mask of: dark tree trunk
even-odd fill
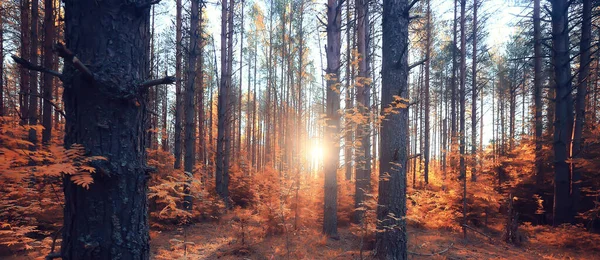
[[[195,160],[195,138],[196,129],[194,120],[195,110],[194,100],[196,80],[196,68],[199,46],[200,43],[198,39],[200,38],[198,22],[199,23],[199,0],[192,0],[190,10],[190,38],[188,51],[189,51],[187,63],[187,79],[185,87],[185,98],[184,96],[185,115],[184,122],[185,120],[184,140],[185,144],[184,163],[184,169],[186,176],[188,179],[185,191],[186,195],[184,199],[184,209],[188,210],[192,210],[192,196],[190,196],[191,191],[189,186],[191,182]]]
[[[534,24],[534,118],[535,121],[534,126],[535,132],[534,136],[535,148],[535,164],[536,186],[540,188],[544,181],[542,155],[542,134],[543,129],[542,120],[542,82],[541,74],[542,70],[541,43],[540,10],[540,0],[534,0],[533,20]]]
[[[352,160],[353,144],[352,117],[353,102],[351,94],[351,77],[352,56],[351,55],[352,48],[350,31],[351,33],[351,16],[350,1],[346,1],[346,69],[345,73],[346,78],[345,87],[345,111],[344,134],[344,157],[345,179],[350,181],[352,178]]]
[[[149,8],[140,8],[146,1],[125,2],[114,0],[105,1],[80,0],[76,1],[64,1],[65,19],[65,39],[67,47],[95,73],[93,79],[76,69],[70,59],[65,60],[64,73],[64,93],[65,111],[67,116],[65,142],[67,148],[74,144],[84,145],[87,155],[104,156],[108,161],[95,161],[94,183],[87,189],[73,183],[68,178],[64,179],[65,200],[62,251],[62,259],[150,259],[147,205],[147,173],[144,132],[146,89],[137,86],[143,81],[147,80],[149,68],[148,50],[149,46]]]
[[[586,109],[586,100],[589,77],[589,68],[591,61],[590,43],[591,39],[591,14],[592,8],[590,0],[583,0],[581,33],[580,48],[580,60],[577,93],[575,103],[575,117],[572,148],[571,155],[572,158],[580,158],[583,142],[583,134],[585,125]],[[579,202],[581,198],[580,182],[581,180],[581,167],[572,162],[572,178],[571,182],[572,188],[571,192],[572,200],[572,214],[577,214],[579,210]]]
[[[553,145],[554,155],[554,168],[555,172],[554,183],[554,201],[553,224],[556,226],[570,221],[570,168],[567,160],[569,159],[573,124],[573,103],[571,95],[571,81],[569,47],[568,22],[568,5],[567,0],[551,0],[552,10],[551,16],[552,18],[552,37],[554,60],[554,71],[556,87],[555,110],[554,139]]]
[[[3,4],[0,4],[0,61],[4,61],[4,27],[5,11],[4,7],[5,8]],[[3,117],[5,115],[4,104],[4,69],[3,62],[0,62],[0,117]]]
[[[244,0],[240,0],[241,8],[240,19],[241,23],[240,28],[240,49],[239,72],[239,82],[238,95],[237,110],[238,119],[236,120],[237,124],[237,133],[236,137],[237,143],[236,147],[235,158],[240,158],[241,154],[241,135],[242,137],[241,131],[242,111],[241,106],[242,108],[242,97],[243,67],[243,58],[244,24],[243,25],[244,17]]]
[[[33,126],[38,124],[38,101],[39,97],[38,92],[38,72],[33,70],[29,71],[30,75],[29,95],[28,120],[29,125]],[[39,0],[33,0],[31,7],[31,20],[30,55],[29,61],[38,66],[38,43],[39,5]],[[37,137],[37,132],[34,127],[29,130],[29,142],[33,143],[29,147],[31,151],[36,149],[38,140]]]
[[[216,163],[216,191],[227,204],[229,196],[228,183],[229,185],[229,166],[227,158],[229,155],[228,139],[231,137],[226,134],[227,132],[229,122],[227,109],[228,105],[229,87],[227,80],[228,70],[227,50],[228,18],[228,1],[222,0],[222,7],[221,34],[221,75],[218,99],[218,112],[217,140]]]
[[[175,156],[174,167],[176,169],[180,169],[181,167],[182,139],[181,141],[182,133],[182,108],[183,110],[182,101],[183,97],[182,88],[182,55],[183,57],[182,48],[182,5],[181,0],[176,0],[176,37],[175,41],[176,49],[176,57],[175,61],[176,73],[176,89],[175,112],[174,141],[174,158]]]
[[[361,116],[365,119],[367,123],[357,125],[356,132],[356,138],[360,140],[361,144],[360,150],[356,153],[358,158],[357,159],[355,191],[355,208],[363,208],[363,203],[366,198],[366,194],[370,192],[371,161],[370,160],[370,120],[369,122],[370,92],[369,75],[367,59],[368,28],[369,24],[368,13],[368,5],[367,0],[356,0],[355,3],[357,22],[357,46],[359,57],[358,79],[356,80],[357,90],[357,105]],[[356,210],[355,223],[362,223],[364,215],[364,210]]]
[[[30,49],[30,25],[29,27],[30,0],[21,0],[20,3],[20,56],[26,59],[29,58]],[[19,101],[20,119],[20,124],[23,125],[27,124],[29,107],[28,93],[29,93],[30,78],[29,71],[21,66],[20,71],[20,80],[19,84],[20,86]]]
[[[423,154],[424,160],[424,179],[425,185],[429,185],[429,171],[430,149],[430,120],[429,116],[430,110],[430,92],[429,88],[430,78],[430,69],[431,35],[431,15],[430,0],[427,0],[426,3],[427,7],[426,14],[426,25],[425,56],[425,65],[424,72],[425,74],[424,83],[424,145]]]
[[[466,225],[467,205],[466,201],[467,189],[467,182],[465,158],[466,153],[465,152],[465,132],[466,134],[465,122],[466,108],[465,110],[466,87],[466,30],[465,26],[466,16],[466,0],[460,0],[461,9],[460,26],[461,35],[460,40],[461,50],[460,73],[460,87],[459,91],[460,109],[460,139],[459,146],[460,154],[459,163],[460,177],[463,183],[463,224]],[[465,239],[466,237],[466,227],[463,226],[463,233]]]
[[[44,3],[44,41],[43,45],[44,51],[44,68],[53,68],[54,58],[52,49],[55,36],[53,0],[45,0]],[[52,106],[49,100],[52,100],[53,82],[53,77],[49,74],[45,73],[43,81],[43,115],[42,124],[44,128],[42,135],[42,143],[46,145],[50,144],[52,132]]]
[[[376,255],[378,259],[407,259],[406,212],[406,167],[408,160],[408,111],[407,107],[408,93],[408,23],[407,0],[383,0],[382,27],[382,51],[386,54],[382,58],[382,87],[381,96],[382,112],[388,108],[397,109],[397,113],[382,113],[386,118],[381,125],[380,147],[379,192],[377,215],[377,230]]]
[[[258,104],[257,99],[257,65],[258,47],[257,49],[258,44],[258,40],[255,39],[254,46],[254,63],[253,61],[254,66],[253,87],[253,91],[252,125],[252,133],[253,137],[252,150],[252,158],[254,169],[257,170],[259,165],[261,165],[259,162],[257,150],[261,139],[256,137],[257,131],[257,108]]]
[[[207,149],[205,138],[206,131],[205,126],[205,119],[204,94],[205,96],[204,83],[204,39],[202,36],[204,31],[203,26],[203,22],[202,11],[199,11],[198,26],[199,26],[198,31],[199,34],[197,38],[198,58],[198,67],[196,70],[197,103],[198,109],[198,128],[199,148],[198,150],[199,156],[198,160],[203,171],[203,176],[205,176],[204,172],[206,164],[207,156]],[[202,9],[202,4],[199,8]]]
[[[339,150],[340,146],[339,142],[340,132],[340,110],[339,77],[341,42],[341,2],[337,0],[328,0],[327,11],[327,43],[326,47],[327,67],[326,71],[328,75],[327,79],[326,94],[326,115],[327,119],[326,140],[327,151],[324,160],[324,174],[325,178],[324,185],[324,218],[323,229],[324,233],[331,237],[337,237],[337,171],[339,164]]]
[[[456,165],[453,159],[452,152],[454,148],[454,144],[456,143],[456,133],[457,129],[456,124],[456,116],[458,113],[456,107],[456,84],[457,64],[456,60],[457,40],[458,33],[457,28],[458,23],[457,19],[458,13],[458,0],[454,0],[454,10],[453,31],[452,54],[452,66],[451,89],[451,121],[450,142],[450,146],[449,144],[451,154],[450,165],[452,169]]]
[[[478,89],[477,84],[477,29],[478,23],[477,19],[478,1],[474,0],[473,5],[473,35],[472,72],[472,76],[471,117],[471,157],[471,180],[476,182],[477,178],[476,172],[477,170],[477,105],[477,93]]]

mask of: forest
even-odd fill
[[[0,0],[0,259],[383,259],[598,259],[600,231],[600,0]]]

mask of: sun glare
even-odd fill
[[[307,150],[307,159],[310,163],[312,170],[318,171],[317,170],[319,169],[320,165],[323,161],[324,154],[324,150],[325,150],[321,143],[317,140],[312,140],[311,144],[310,149]]]

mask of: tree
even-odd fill
[[[327,38],[326,53],[327,61],[326,110],[326,121],[327,127],[325,136],[328,149],[325,154],[324,163],[324,174],[325,178],[324,187],[324,215],[323,232],[331,237],[337,237],[337,171],[339,164],[339,152],[340,146],[339,142],[340,126],[340,75],[339,71],[340,67],[341,37],[341,11],[343,0],[328,0],[327,11],[327,22],[326,26]]]
[[[54,58],[52,48],[54,41],[55,33],[53,0],[44,0],[44,41],[43,45],[44,51],[44,67],[49,68],[53,68]],[[50,142],[52,133],[52,103],[51,105],[53,86],[53,77],[48,74],[44,74],[43,83],[43,115],[42,122],[44,129],[42,133],[42,143],[47,146]]]
[[[356,132],[356,138],[359,139],[361,144],[360,149],[357,153],[357,160],[355,190],[355,206],[357,209],[362,208],[366,195],[370,189],[371,164],[370,157],[370,124],[369,120],[370,94],[370,81],[367,60],[368,52],[367,43],[369,19],[368,14],[369,14],[367,0],[356,0],[355,2],[357,25],[357,45],[359,57],[358,58],[358,78],[356,79],[357,93],[357,106],[361,117],[365,119],[366,123],[357,125]],[[356,210],[355,223],[361,223],[364,216],[364,210]]]
[[[554,138],[553,144],[554,156],[554,191],[553,224],[556,226],[569,221],[570,209],[570,171],[568,162],[570,151],[571,141],[573,129],[573,103],[571,95],[571,79],[569,49],[568,10],[568,0],[551,0],[552,36],[552,42],[554,66],[555,93]]]
[[[20,56],[26,59],[30,58],[29,54],[30,52],[29,47],[30,49],[29,18],[29,12],[30,0],[20,0]],[[28,98],[30,81],[29,72],[23,66],[20,70],[20,79],[19,86],[20,84],[19,101],[20,119],[20,124],[23,125],[27,124],[28,116],[28,112],[29,102]]]
[[[175,156],[174,167],[176,169],[181,169],[181,162],[182,142],[181,138],[182,126],[182,111],[183,107],[182,104],[183,94],[181,89],[182,87],[182,59],[183,55],[182,50],[182,5],[181,0],[176,0],[176,37],[175,41],[176,51],[175,65],[176,69],[176,89],[175,112],[174,141],[174,158]]]
[[[185,119],[185,130],[184,137],[185,141],[184,170],[188,179],[188,184],[185,189],[186,196],[184,202],[184,207],[187,211],[192,209],[192,196],[189,195],[191,191],[189,186],[193,173],[194,162],[196,161],[195,156],[195,137],[196,129],[194,120],[195,112],[195,105],[194,103],[196,79],[197,72],[196,71],[197,58],[199,54],[199,46],[201,43],[198,39],[200,38],[199,29],[200,0],[192,0],[190,10],[190,32],[189,51],[187,63],[187,81],[185,87]]]
[[[28,93],[29,102],[28,107],[28,121],[29,125],[37,125],[38,121],[38,72],[31,69],[29,78],[30,82]],[[38,36],[39,0],[33,0],[31,6],[31,28],[29,60],[35,65],[39,64],[38,59]],[[37,143],[37,132],[35,128],[29,128],[29,143],[31,141],[30,150],[35,150]]]
[[[224,201],[228,204],[229,192],[228,188],[229,180],[229,162],[228,158],[229,154],[228,140],[230,137],[227,130],[229,127],[229,122],[227,109],[228,105],[228,96],[230,92],[229,85],[227,80],[228,74],[228,64],[227,45],[229,31],[228,30],[228,1],[222,0],[222,7],[221,30],[221,74],[218,98],[218,119],[217,140],[216,163],[216,188],[217,192]]]
[[[466,112],[465,108],[466,88],[466,29],[465,27],[466,15],[465,11],[466,7],[466,0],[460,0],[461,9],[460,24],[460,29],[461,33],[460,40],[461,52],[460,71],[459,94],[460,116],[459,124],[460,138],[459,144],[460,156],[459,163],[460,177],[463,183],[463,225],[467,225],[466,221],[467,201],[466,203],[467,183],[465,157],[465,135],[466,131],[465,124],[465,116]],[[463,234],[466,239],[466,227],[463,226]]]
[[[423,152],[424,160],[424,181],[426,185],[429,183],[429,172],[430,150],[430,92],[430,70],[431,48],[431,15],[430,0],[426,0],[426,24],[425,55],[425,59],[424,98],[424,142],[424,148]]]
[[[143,101],[148,92],[148,88],[158,84],[168,84],[174,81],[172,77],[147,81],[149,70],[149,2],[141,0],[131,2],[80,0],[64,2],[66,48],[59,45],[59,55],[65,59],[63,74],[66,123],[65,148],[75,144],[83,145],[88,155],[101,156],[107,159],[94,161],[96,171],[93,184],[86,189],[71,182],[68,176],[64,179],[65,206],[61,253],[62,259],[150,259],[146,183],[150,169],[146,165],[144,130],[146,107]],[[88,67],[80,61],[91,61],[93,66]]]
[[[542,169],[543,165],[542,156],[542,136],[543,132],[542,117],[542,87],[541,83],[542,77],[541,37],[540,14],[540,0],[534,0],[533,18],[534,34],[534,109],[534,124],[535,160],[536,182],[536,186],[539,187],[543,184],[543,174]]]
[[[477,149],[477,88],[478,90],[477,81],[477,29],[478,23],[477,18],[478,4],[478,0],[473,0],[473,34],[472,71],[472,76],[471,117],[471,154],[472,158],[471,169],[471,179],[476,182],[476,169],[477,161],[476,157]]]
[[[4,61],[4,29],[5,9],[4,4],[0,4],[0,62],[0,76],[0,117],[3,117],[5,115],[4,100]]]
[[[385,118],[381,123],[380,138],[380,148],[379,193],[377,215],[378,222],[377,229],[376,255],[378,259],[407,259],[406,214],[406,168],[408,160],[408,112],[407,108],[408,88],[408,65],[407,61],[408,53],[408,5],[407,0],[384,0],[382,18],[382,51],[386,54],[382,58],[382,80],[381,95],[382,113]],[[392,113],[391,110],[397,110]]]
[[[577,90],[575,105],[575,117],[572,148],[570,158],[581,158],[581,154],[583,139],[583,131],[585,126],[586,108],[586,99],[590,72],[591,54],[590,48],[591,36],[591,14],[592,8],[590,0],[583,0],[582,11],[582,19],[580,45],[580,59]],[[579,202],[581,198],[580,184],[581,178],[581,169],[576,165],[572,165],[572,181],[571,179],[572,189],[571,194],[572,196],[572,213],[577,214],[579,207]]]
[[[344,156],[345,178],[347,180],[352,180],[352,168],[353,140],[353,133],[352,129],[353,125],[351,117],[353,116],[352,110],[353,110],[353,97],[351,93],[353,86],[351,86],[351,69],[353,62],[352,55],[351,55],[353,46],[351,42],[352,38],[350,32],[352,31],[351,20],[351,10],[350,1],[346,1],[346,69],[345,73],[346,78],[345,87],[345,109],[344,136]]]

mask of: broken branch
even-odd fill
[[[12,59],[18,64],[27,69],[40,72],[49,74],[53,76],[57,77],[62,80],[62,74],[53,70],[37,65],[34,64],[22,58],[12,55]]]
[[[412,64],[410,65],[409,66],[409,70],[413,69],[413,68],[423,64],[428,60],[426,59],[424,59],[420,61]]]
[[[171,84],[175,83],[176,79],[174,76],[165,76],[164,78],[149,80],[144,82],[140,84],[140,88],[147,88],[158,85],[167,84]]]
[[[69,61],[74,65],[76,69],[83,73],[89,80],[94,80],[94,76],[92,72],[75,56],[73,52],[66,48],[62,43],[59,43],[55,45],[55,50],[58,54],[58,55],[64,59]]]

